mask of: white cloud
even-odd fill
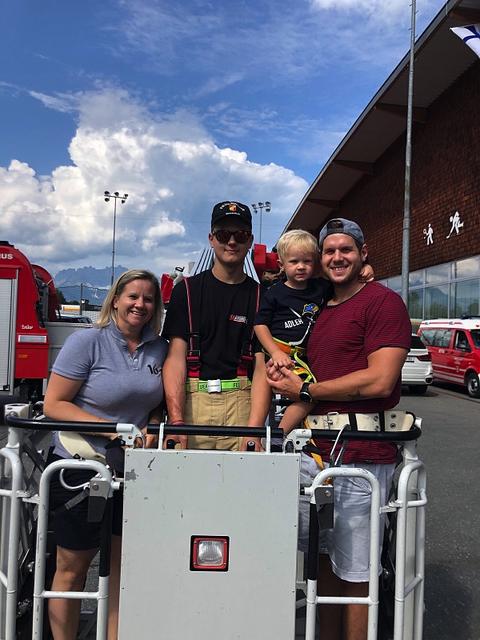
[[[131,51],[141,52],[147,65],[162,75],[170,75],[181,67],[193,90],[189,95],[196,97],[228,87],[232,80],[240,82],[251,92],[252,85],[260,89],[268,72],[268,87],[296,87],[310,78],[318,77],[323,71],[347,63],[350,67],[368,73],[368,66],[388,68],[405,53],[409,45],[410,3],[406,0],[301,0],[295,3],[280,0],[274,3],[264,0],[254,3],[213,3],[201,0],[194,2],[170,3],[165,0],[137,0],[133,2],[121,1],[125,13],[118,28],[120,37],[111,39],[117,54],[127,57]],[[443,0],[424,0],[418,6],[418,29],[422,29],[435,10],[443,4]],[[127,20],[129,29],[123,29]],[[195,93],[195,83],[200,83]]]
[[[354,13],[364,18],[373,18],[379,22],[385,21],[389,22],[393,20],[402,19],[408,14],[409,4],[402,0],[388,0],[388,3],[383,0],[311,0],[312,6],[321,10],[335,10],[336,13]]]
[[[306,182],[291,171],[275,164],[262,165],[251,162],[243,151],[217,146],[197,117],[185,110],[159,116],[152,115],[146,107],[123,90],[106,89],[59,99],[43,94],[36,96],[44,105],[62,111],[64,104],[76,104],[78,127],[69,147],[72,164],[55,168],[51,174],[42,176],[21,160],[13,159],[8,167],[0,167],[0,236],[19,246],[32,259],[54,271],[67,265],[75,266],[89,264],[102,267],[109,264],[112,239],[113,201],[104,203],[103,190],[127,192],[129,196],[125,205],[117,203],[116,247],[117,262],[129,266],[146,266],[158,272],[170,270],[174,265],[191,260],[206,243],[212,205],[219,200],[230,199],[251,202],[270,199],[273,205],[270,221],[270,242],[274,241],[307,187]]]
[[[53,109],[60,112],[69,113],[74,112],[76,108],[76,101],[74,96],[60,94],[53,96],[35,91],[29,91],[30,96],[40,101],[45,107]]]
[[[238,72],[230,74],[224,76],[211,78],[195,93],[195,97],[197,98],[216,93],[243,80],[246,74],[241,72]]]
[[[168,219],[168,215],[164,215],[157,224],[150,226],[146,231],[145,235],[141,241],[142,249],[146,252],[154,250],[159,243],[164,239],[170,236],[175,235],[182,237],[185,235],[185,227],[179,222],[175,221],[171,221]]]

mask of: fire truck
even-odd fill
[[[64,323],[60,321],[59,307],[53,278],[45,268],[31,263],[21,251],[7,241],[0,241],[0,399],[13,398],[23,401],[40,399],[44,392],[50,368],[59,350],[70,332],[90,326]]]

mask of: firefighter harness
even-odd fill
[[[203,280],[198,288],[192,288],[189,278],[184,278],[185,285],[189,328],[187,345],[187,378],[199,378],[201,363],[200,339],[198,311],[200,307],[200,298]],[[247,316],[248,320],[244,330],[245,337],[243,341],[237,371],[237,377],[250,377],[252,373],[254,355],[253,351],[254,329],[254,319],[259,308],[260,296],[260,285],[257,284],[256,292],[250,296]],[[217,392],[241,388],[239,378],[231,380],[198,380],[198,391]]]

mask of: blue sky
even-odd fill
[[[218,200],[235,199],[248,203],[271,200],[272,212],[263,216],[262,241],[273,244],[307,188],[355,119],[409,47],[410,3],[406,0],[244,0],[164,2],[160,0],[71,0],[67,2],[18,0],[4,4],[2,20],[0,91],[0,237],[14,243],[32,259],[55,271],[66,266],[107,266],[110,262],[113,206],[102,201],[103,190],[129,192],[128,202],[117,210],[117,262],[129,266],[148,267],[159,273],[194,259],[206,242],[211,206]],[[439,0],[417,0],[418,35],[444,4]]]

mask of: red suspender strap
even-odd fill
[[[251,329],[248,341],[242,348],[242,351],[239,364],[237,370],[237,376],[248,376],[249,370],[251,371],[254,356],[253,351],[254,325],[255,317],[259,309],[260,295],[261,288],[259,284],[257,284],[255,307],[253,317],[251,320]]]
[[[185,285],[189,327],[188,340],[188,346],[186,359],[187,365],[187,377],[199,377],[200,365],[199,335],[194,332],[191,298],[191,293],[189,281],[189,278],[184,278]]]
[[[188,335],[187,364],[187,377],[199,378],[200,369],[200,337],[197,329],[194,325],[194,319],[193,315],[195,311],[192,305],[192,294],[189,282],[189,278],[185,278],[186,297],[188,314],[189,331]],[[251,319],[251,328],[246,342],[242,346],[242,351],[237,369],[237,376],[247,376],[252,367],[253,357],[253,352],[252,345],[254,337],[254,324],[255,316],[259,309],[260,295],[261,289],[258,283],[255,299],[255,306],[253,316]],[[248,313],[252,310],[249,308]]]
[[[189,328],[189,350],[193,350],[193,335],[192,337],[193,329],[192,315],[191,300],[189,278],[184,278],[186,292],[186,296],[188,316]]]
[[[255,308],[255,312],[254,317],[252,322],[252,326],[250,340],[251,344],[253,342],[254,334],[254,327],[255,317],[258,312],[259,308],[260,298],[260,284],[257,284],[257,291]]]

